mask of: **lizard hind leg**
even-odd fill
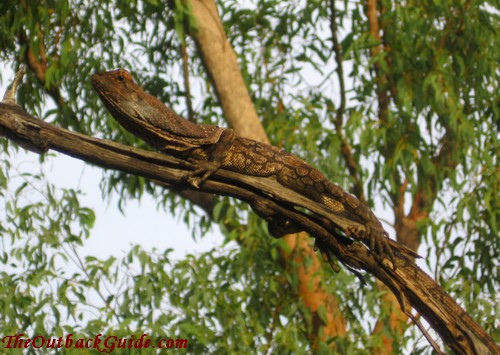
[[[339,273],[340,271],[340,267],[337,260],[333,254],[320,242],[318,238],[315,238],[313,249],[315,251],[319,251],[323,260],[323,262],[328,263],[335,273]]]
[[[348,228],[348,234],[354,239],[362,241],[374,255],[380,264],[385,257],[391,261],[394,271],[396,268],[395,256],[386,232],[378,226],[374,226],[369,223],[367,223],[364,227],[354,226]]]
[[[393,270],[397,269],[396,268],[396,262],[394,253],[392,248],[389,242],[390,240],[386,231],[381,232],[378,228],[370,228],[370,223],[366,227],[368,235],[370,242],[370,249],[374,252],[377,259],[381,263],[383,258],[386,257],[391,261]]]

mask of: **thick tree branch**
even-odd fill
[[[282,216],[295,222],[316,237],[319,246],[323,252],[336,257],[349,268],[366,270],[387,285],[399,298],[404,312],[414,319],[410,312],[410,307],[415,308],[432,326],[452,350],[458,353],[469,354],[491,352],[500,355],[500,350],[486,332],[448,295],[427,275],[413,263],[404,257],[396,254],[395,261],[397,268],[393,268],[391,262],[386,258],[380,265],[372,253],[362,244],[337,235],[336,225],[342,229],[352,226],[353,222],[334,214],[319,204],[281,185],[275,180],[271,178],[248,176],[221,169],[211,176],[202,186],[202,191],[235,197],[249,203],[259,216],[266,219],[276,215]],[[183,183],[183,175],[192,168],[189,163],[160,153],[150,152],[72,132],[49,124],[28,114],[15,104],[2,102],[0,106],[0,134],[19,143],[30,150],[42,153],[52,149],[105,168],[115,169],[153,179],[178,188],[191,188]]]
[[[204,64],[212,82],[228,122],[238,135],[262,142],[269,143],[267,135],[260,121],[242,76],[235,52],[228,41],[214,0],[193,0],[190,4],[192,8],[192,14],[196,21],[197,27],[191,34],[200,52]]]

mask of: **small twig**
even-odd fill
[[[436,342],[430,335],[424,327],[417,317],[416,317],[409,311],[405,311],[404,313],[413,321],[423,334],[424,336],[436,352],[436,353],[440,355],[444,355],[439,346]]]
[[[187,47],[185,38],[183,38],[180,48],[182,58],[183,70],[183,75],[186,97],[186,102],[188,113],[188,118],[190,122],[195,122],[194,112],[192,104],[190,84],[189,71],[189,59],[187,53]]]
[[[333,48],[337,65],[336,70],[340,88],[340,104],[336,112],[334,123],[337,135],[339,137],[341,144],[341,152],[344,159],[350,175],[354,180],[353,193],[362,201],[366,201],[363,189],[363,184],[360,177],[359,168],[353,156],[351,147],[343,133],[343,128],[346,105],[346,91],[344,78],[342,49],[338,37],[338,30],[336,22],[337,14],[335,4],[335,0],[330,0],[330,9],[331,13],[330,22],[330,26],[332,38]]]
[[[25,73],[25,69],[23,65],[21,65],[18,70],[12,83],[8,90],[6,92],[3,98],[3,102],[7,103],[16,104],[16,98],[15,100],[17,89]]]
[[[335,54],[337,65],[336,70],[340,88],[340,105],[336,113],[337,113],[335,123],[337,130],[343,126],[344,115],[345,111],[346,103],[346,93],[344,77],[343,68],[343,58],[341,46],[338,39],[338,29],[336,23],[336,17],[337,17],[335,4],[335,0],[330,0],[331,13],[331,17],[330,22],[332,38],[333,46],[333,50]]]

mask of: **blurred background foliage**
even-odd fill
[[[290,151],[322,170],[329,178],[350,191],[363,194],[390,228],[399,207],[417,225],[419,253],[425,257],[425,266],[483,327],[499,340],[499,206],[499,61],[498,10],[494,2],[474,0],[406,1],[379,0],[379,37],[371,32],[366,1],[226,0],[217,2],[226,35],[237,54],[241,70],[257,110],[272,143]],[[188,337],[191,352],[303,352],[311,349],[308,327],[312,327],[310,315],[297,296],[296,273],[280,261],[277,241],[269,237],[263,221],[253,215],[244,204],[225,198],[218,199],[213,214],[231,248],[189,255],[183,260],[172,262],[169,249],[146,252],[138,244],[120,258],[79,257],[79,248],[91,234],[96,215],[78,201],[82,192],[59,188],[46,180],[42,169],[20,174],[12,165],[19,148],[2,138],[0,181],[0,283],[0,333],[57,336],[69,333],[91,337],[98,333],[128,336],[135,332],[148,332],[155,337]],[[196,122],[227,125],[194,41],[187,34],[197,26],[180,0],[102,0],[98,1],[40,0],[3,0],[0,5],[0,59],[4,74],[24,63],[29,68],[19,92],[18,102],[29,112],[49,122],[90,135],[150,149],[110,118],[91,88],[89,76],[96,71],[121,67],[131,70],[141,86],[187,117],[187,97],[192,98]],[[322,286],[337,297],[347,325],[347,334],[330,340],[339,353],[369,352],[381,339],[372,329],[383,308],[373,279],[363,289],[349,271],[334,275],[325,269]],[[118,197],[118,209],[129,200],[149,193],[159,205],[158,219],[167,212],[181,216],[201,238],[214,221],[174,193],[143,179],[114,171],[102,171],[102,198]],[[412,326],[400,335],[396,352],[412,348],[428,351],[428,344]],[[343,69],[343,90],[338,75],[339,58],[332,46],[332,5]],[[354,175],[340,150],[347,141],[357,166]],[[191,90],[187,94],[183,77],[182,47],[186,49]],[[68,275],[63,264],[75,261],[80,271]],[[331,349],[331,344],[320,343],[318,350]]]

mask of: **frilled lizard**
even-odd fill
[[[334,213],[355,222],[353,226],[344,230],[347,236],[364,242],[380,261],[387,256],[393,261],[393,248],[408,255],[416,257],[414,252],[390,240],[386,231],[369,207],[337,185],[331,182],[319,171],[292,154],[267,144],[236,136],[233,130],[210,125],[196,124],[180,117],[159,100],[146,92],[134,82],[130,73],[123,69],[94,74],[91,79],[94,87],[104,104],[118,122],[125,128],[157,149],[173,156],[187,160],[195,166],[194,170],[185,175],[185,181],[197,188],[209,177],[220,168],[248,175],[262,177],[273,177],[283,186],[319,203]],[[277,218],[268,220],[270,233],[277,238],[285,234],[299,231],[290,221]]]

